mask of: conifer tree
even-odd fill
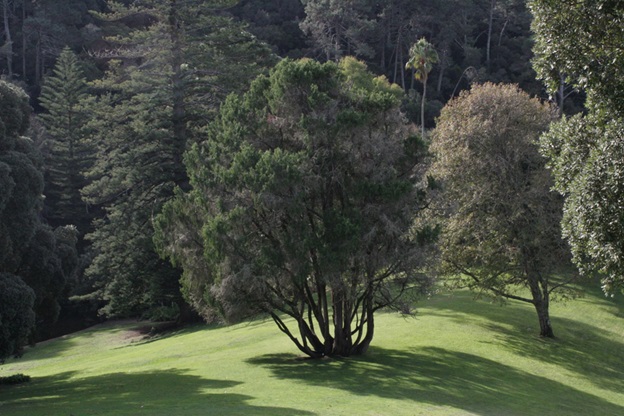
[[[115,27],[116,32],[123,34],[107,39],[111,44],[110,51],[100,57],[109,61],[107,75],[93,84],[99,97],[91,102],[92,117],[88,127],[98,153],[96,162],[89,172],[90,183],[83,192],[89,202],[103,205],[106,215],[95,223],[96,230],[89,236],[95,250],[95,259],[87,271],[98,289],[97,295],[108,301],[107,314],[134,315],[146,313],[174,316],[183,304],[179,288],[179,273],[155,253],[152,241],[152,218],[171,197],[175,186],[186,187],[187,176],[181,159],[187,144],[215,110],[222,97],[239,83],[248,82],[268,52],[240,27],[217,13],[225,2],[177,1],[154,0],[125,6],[113,2],[109,4],[111,12],[99,17]],[[243,67],[239,62],[251,63]]]
[[[83,135],[83,128],[86,121],[86,116],[81,103],[86,97],[86,81],[78,59],[69,47],[65,47],[58,59],[53,74],[46,79],[39,101],[46,112],[41,115],[48,134],[48,154],[46,158],[46,183],[45,190],[47,211],[46,216],[50,223],[56,225],[75,224],[83,234],[88,226],[90,216],[86,204],[82,200],[80,191],[86,184],[83,172],[89,165],[92,155],[85,142]]]

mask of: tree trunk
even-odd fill
[[[185,85],[182,67],[184,59],[182,55],[183,46],[182,33],[183,30],[177,13],[178,7],[177,0],[172,0],[169,11],[169,28],[171,36],[172,46],[172,67],[173,71],[172,80],[172,121],[174,146],[175,168],[183,167],[183,155],[186,148],[187,138],[187,133],[186,120],[187,114],[185,102]],[[180,186],[186,186],[188,181],[184,169],[179,169],[175,176],[175,182]]]
[[[554,338],[554,333],[551,324],[549,314],[549,298],[548,283],[538,274],[531,275],[530,273],[527,273],[529,286],[532,296],[532,301],[537,313],[540,326],[540,336],[550,338]]]
[[[343,356],[351,356],[351,339],[350,328],[344,325],[345,318],[348,313],[345,309],[345,296],[342,290],[336,288],[332,293],[333,312],[334,334],[334,341],[332,351],[332,355]]]
[[[380,44],[380,53],[381,51],[380,58],[380,66],[382,73],[386,73],[387,66],[386,63],[386,38],[389,38],[389,36],[385,34],[384,35],[381,39]]]
[[[405,91],[406,86],[405,83],[405,71],[404,73],[405,68],[402,49],[399,44],[399,55],[400,65],[399,65],[401,80],[403,90]]]
[[[394,53],[394,68],[393,81],[391,81],[395,84],[397,84],[398,71],[399,61],[399,52],[401,35],[400,31],[397,35],[397,40]]]
[[[427,87],[427,82],[428,76],[425,74],[423,78],[423,93],[421,103],[421,134],[421,138],[424,139],[425,135],[425,120],[424,122],[425,110],[426,97]]]
[[[372,304],[372,299],[369,299],[364,307],[366,308],[366,333],[364,337],[355,347],[353,353],[355,355],[362,355],[366,353],[369,347],[374,335],[374,310]]]
[[[21,35],[22,45],[21,55],[22,71],[22,80],[25,81],[27,80],[27,76],[26,69],[27,71],[26,60],[26,50],[27,44],[26,40],[27,40],[25,32],[24,22],[26,21],[26,6],[22,3],[22,31]]]
[[[9,21],[9,7],[8,0],[3,0],[3,19],[5,38],[6,53],[8,77],[12,79],[13,73],[12,74],[13,57],[12,37],[11,35]]]
[[[487,45],[486,48],[486,66],[489,73],[490,68],[491,52],[491,43],[493,23],[493,17],[495,4],[495,0],[491,0],[491,4],[488,25]]]
[[[35,51],[35,85],[40,85],[40,80],[41,64],[42,66],[41,59],[41,44],[40,39],[38,39],[36,44]]]
[[[439,73],[437,83],[437,87],[436,89],[439,94],[441,92],[442,84],[446,67],[446,58],[444,53],[443,55],[443,59],[440,60]]]
[[[549,313],[548,300],[543,301],[534,303],[535,308],[537,312],[540,328],[540,336],[550,338],[555,338],[554,334],[549,317]]]

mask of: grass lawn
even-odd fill
[[[420,304],[415,317],[404,317],[395,313],[380,313],[377,318],[376,333],[370,352],[362,358],[306,360],[271,321],[260,321],[219,328],[192,327],[155,339],[143,339],[136,329],[145,323],[129,322],[109,323],[36,346],[20,358],[0,366],[0,377],[22,372],[31,376],[32,382],[14,386],[0,385],[0,416],[184,415],[584,415],[624,415],[624,301],[604,298],[597,290],[581,299],[552,306],[552,321],[557,340],[539,339],[536,314],[529,306],[513,303],[503,306],[474,300],[470,293],[440,294]]]

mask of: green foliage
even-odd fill
[[[551,0],[535,1],[529,3],[535,18],[533,26],[536,36],[534,67],[551,90],[555,88],[558,75],[563,74],[568,82],[586,91],[588,96],[587,114],[564,119],[553,125],[549,133],[542,137],[542,151],[549,159],[549,165],[555,177],[556,188],[565,198],[563,225],[564,235],[572,247],[574,261],[584,274],[597,270],[603,273],[603,288],[607,294],[623,284],[624,251],[621,244],[624,228],[621,217],[621,206],[624,188],[624,166],[620,163],[624,133],[624,78],[623,74],[624,56],[621,46],[624,41],[624,4],[609,0],[593,1],[579,1],[570,6],[566,2]]]
[[[39,100],[46,112],[39,116],[44,123],[48,135],[46,145],[48,152],[45,162],[46,170],[46,218],[55,225],[75,224],[83,235],[86,231],[92,218],[87,206],[82,200],[80,192],[86,183],[83,173],[91,164],[94,151],[88,147],[83,130],[88,118],[82,103],[86,98],[86,80],[77,57],[67,46],[59,56],[52,75],[46,78]]]
[[[301,22],[300,27],[313,41],[316,49],[324,53],[327,60],[333,60],[337,62],[343,57],[351,55],[355,56],[373,58],[374,50],[370,43],[370,38],[375,24],[370,17],[372,4],[366,0],[357,0],[348,2],[331,0],[307,0],[302,2],[305,7],[305,19]]]
[[[0,272],[0,362],[12,355],[19,356],[22,352],[22,348],[28,341],[35,324],[35,315],[32,309],[35,299],[35,295],[30,287],[17,276],[8,273]]]
[[[76,247],[78,234],[76,228],[72,226],[60,227],[54,230],[46,225],[39,224],[20,265],[19,270],[20,276],[34,291],[36,296],[34,306],[37,322],[35,336],[38,340],[49,335],[51,327],[57,321],[60,311],[59,301],[66,297],[69,282],[75,280],[74,274],[78,265],[78,258]]]
[[[0,114],[2,115],[0,119],[0,151],[7,151],[12,150],[16,146],[15,139],[24,134],[28,128],[29,124],[30,107],[28,103],[28,96],[19,88],[7,82],[0,82]]]
[[[15,374],[10,376],[2,377],[0,377],[0,385],[12,385],[25,383],[30,381],[31,380],[30,376],[19,373],[20,374]]]
[[[242,0],[228,10],[235,16],[249,23],[248,30],[264,42],[272,46],[276,53],[283,57],[297,58],[302,56],[307,48],[305,36],[299,26],[299,22],[305,17],[304,6],[300,0],[276,0],[269,2],[262,0]]]
[[[425,38],[422,38],[410,48],[409,55],[409,59],[406,65],[406,69],[411,68],[413,69],[415,79],[420,80],[423,84],[423,91],[421,103],[421,115],[420,119],[421,127],[421,137],[425,138],[425,117],[424,119],[428,76],[433,68],[433,65],[439,61],[439,57],[435,49],[432,44],[428,42]]]
[[[19,135],[25,132],[30,110],[26,95],[20,90],[2,81],[0,85],[0,107],[5,107],[6,111],[0,114],[2,124],[5,128],[5,136],[0,138],[0,231],[0,271],[4,276],[8,299],[2,304],[7,308],[1,313],[4,327],[3,342],[11,346],[2,351],[3,356],[19,349],[33,328],[34,321],[32,307],[36,311],[38,333],[55,322],[59,312],[58,299],[63,296],[67,278],[73,274],[77,261],[75,228],[57,229],[55,233],[48,226],[41,223],[43,176],[40,170],[41,158],[32,141]]]
[[[563,74],[569,82],[592,94],[597,102],[603,102],[605,108],[611,108],[618,114],[624,114],[624,83],[621,69],[624,65],[624,55],[621,46],[624,41],[624,6],[621,2],[610,0],[579,0],[571,4],[563,0],[533,0],[528,3],[534,17],[532,26],[536,41],[534,48],[535,55],[534,66],[539,76],[547,85],[550,90],[555,90],[559,82],[559,75]]]
[[[0,189],[1,193],[0,200],[0,272],[16,272],[23,255],[34,234],[39,221],[39,213],[41,206],[41,195],[43,187],[43,178],[38,168],[40,161],[33,143],[29,139],[19,136],[27,131],[30,109],[27,95],[16,87],[5,82],[0,82]]]
[[[104,206],[105,215],[95,223],[95,229],[88,237],[95,251],[94,260],[86,272],[95,289],[95,296],[106,300],[108,304],[104,312],[110,315],[139,316],[163,305],[182,304],[178,281],[179,273],[154,252],[152,218],[159,213],[164,203],[172,198],[174,186],[188,187],[188,179],[181,159],[188,144],[194,142],[200,129],[213,115],[222,98],[229,92],[241,87],[271,59],[271,55],[237,24],[222,15],[221,10],[232,2],[174,1],[155,0],[136,4],[111,3],[111,12],[98,16],[109,23],[108,29],[118,34],[107,39],[116,46],[113,53],[103,55],[109,62],[107,75],[91,84],[98,95],[89,101],[91,116],[87,127],[98,158],[88,173],[89,184],[82,191],[88,203]]]
[[[0,80],[0,275],[0,360],[12,354],[19,354],[23,345],[27,342],[35,322],[33,310],[34,292],[16,274],[20,272],[23,261],[38,261],[37,257],[30,260],[28,253],[29,246],[34,237],[39,226],[39,213],[41,206],[41,194],[43,187],[43,179],[38,167],[39,162],[35,148],[30,140],[21,136],[27,129],[30,110],[26,93],[10,84]]]
[[[552,182],[536,143],[540,134],[546,130],[553,117],[552,109],[513,86],[507,85],[485,84],[473,87],[470,93],[464,93],[444,108],[435,129],[431,150],[436,157],[430,173],[442,182],[443,189],[438,207],[444,214],[440,246],[442,270],[457,277],[461,285],[488,292],[494,296],[528,302],[534,305],[540,319],[542,336],[552,336],[548,314],[550,292],[564,290],[564,282],[557,280],[558,269],[567,264],[567,248],[560,238],[561,199],[551,191]],[[515,292],[518,286],[526,287],[531,295],[526,297]]]
[[[624,234],[621,211],[624,195],[624,167],[621,162],[624,151],[624,120],[591,111],[585,116],[578,115],[568,119],[564,119],[552,125],[550,131],[541,137],[542,153],[551,160],[549,165],[556,179],[555,188],[565,196],[564,214],[562,222],[563,234],[571,246],[574,260],[581,272],[586,275],[591,275],[595,270],[603,273],[602,285],[605,293],[611,293],[622,285],[621,273],[624,268],[624,254],[621,244]]]
[[[270,76],[257,78],[243,97],[231,95],[222,106],[219,118],[208,127],[206,138],[186,154],[186,163],[193,189],[167,204],[157,223],[157,243],[163,252],[184,269],[184,285],[190,302],[205,315],[219,313],[232,320],[258,313],[269,313],[301,351],[311,356],[364,354],[373,336],[375,310],[393,303],[408,288],[418,292],[428,282],[417,273],[423,250],[409,233],[413,217],[419,214],[423,200],[418,188],[421,155],[405,152],[410,132],[398,109],[401,94],[398,88],[368,72],[364,64],[348,57],[339,64],[283,60],[272,70]],[[299,329],[291,332],[279,313],[295,317]]]
[[[432,44],[428,42],[425,38],[422,38],[412,46],[409,51],[409,59],[406,64],[406,68],[414,68],[414,78],[425,83],[435,63],[439,62],[439,57]]]

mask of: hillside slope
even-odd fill
[[[621,299],[607,299],[598,292],[568,303],[553,305],[553,324],[557,340],[545,340],[537,337],[538,327],[534,311],[526,305],[510,304],[503,306],[473,300],[471,293],[440,294],[420,304],[416,315],[408,318],[391,312],[378,315],[376,335],[369,354],[360,358],[305,360],[270,321],[257,321],[224,328],[193,327],[157,338],[145,339],[138,331],[145,323],[127,322],[110,323],[38,345],[21,358],[0,366],[0,377],[22,372],[33,377],[31,383],[0,387],[0,416],[30,415],[356,415],[624,415],[624,305]]]

